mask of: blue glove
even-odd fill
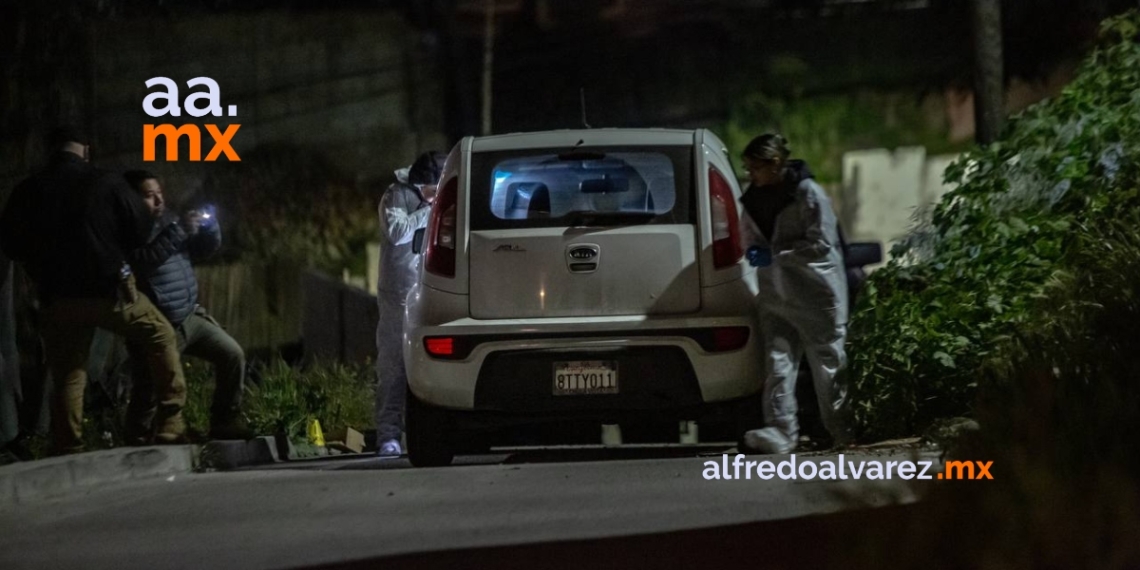
[[[752,246],[746,252],[746,256],[751,266],[756,267],[765,267],[771,265],[772,261],[771,249]]]

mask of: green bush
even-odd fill
[[[1004,358],[990,360],[980,369],[975,414],[981,428],[951,442],[946,452],[952,459],[992,461],[992,481],[934,484],[909,525],[889,534],[872,525],[851,539],[850,559],[865,561],[855,567],[927,568],[932,559],[949,568],[1137,568],[1140,558],[1140,478],[1140,454],[1136,453],[1135,435],[1140,428],[1140,316],[1140,211],[1134,207],[1075,236],[1063,262],[1080,270],[1060,276],[1017,336],[1004,343]]]
[[[999,142],[969,151],[947,171],[947,182],[958,184],[892,253],[895,260],[872,276],[852,319],[850,346],[855,414],[865,437],[889,437],[920,432],[938,418],[970,414],[983,372],[998,370],[1015,356],[1018,341],[1049,329],[1053,335],[1080,336],[1076,321],[1053,321],[1063,299],[1079,307],[1082,299],[1065,297],[1065,291],[1074,291],[1072,281],[1099,276],[1089,287],[1105,286],[1103,278],[1119,270],[1119,256],[1105,255],[1120,239],[1120,223],[1140,205],[1138,198],[1140,135],[1140,47],[1136,40],[1140,18],[1135,12],[1105,22],[1101,46],[1087,59],[1074,81],[1055,99],[1038,104],[1009,121]]]
[[[248,380],[242,408],[250,427],[262,435],[285,434],[296,442],[307,438],[307,421],[317,418],[326,432],[351,427],[361,432],[373,428],[374,377],[371,367],[365,365],[353,366],[336,363],[316,363],[305,369],[294,368],[278,357],[268,363],[256,365],[257,385]],[[187,359],[185,365],[188,387],[188,397],[184,414],[189,427],[205,435],[209,428],[209,411],[214,388],[213,370],[207,363],[194,359]]]
[[[365,365],[353,366],[337,363],[317,363],[304,370],[292,367],[279,358],[260,368],[260,384],[250,387],[243,409],[251,428],[263,434],[285,433],[289,438],[298,441],[306,438],[307,420],[318,419],[326,433],[349,427],[363,432],[374,427],[374,377],[371,367]]]

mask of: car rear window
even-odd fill
[[[691,170],[692,146],[639,147],[578,148],[570,150],[536,149],[475,153],[472,158],[471,181],[472,230],[544,227],[599,226],[694,223],[694,213]]]

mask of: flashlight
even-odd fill
[[[191,214],[200,218],[200,225],[203,227],[209,227],[216,223],[216,209],[212,204],[208,204],[200,208],[192,211]]]

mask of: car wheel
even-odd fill
[[[452,429],[449,415],[446,411],[426,405],[418,400],[409,389],[406,402],[406,416],[407,430],[406,435],[408,458],[414,467],[435,467],[451,465],[455,454],[450,437]]]

